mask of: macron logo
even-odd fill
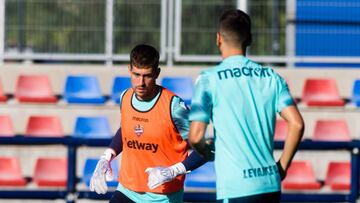
[[[145,143],[139,142],[136,140],[129,140],[131,141],[126,141],[127,147],[131,149],[140,150],[151,151],[152,153],[156,153],[158,149],[159,144],[149,143]]]
[[[244,76],[247,77],[270,77],[270,73],[268,72],[269,70],[272,71],[272,69],[262,68],[253,68],[243,67],[241,68],[225,69],[217,72],[220,80],[225,79],[236,77],[237,78]]]

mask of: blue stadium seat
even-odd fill
[[[112,132],[107,118],[102,116],[97,116],[99,117],[78,117],[76,121],[74,133],[75,138],[76,137],[89,138],[108,138],[112,137]]]
[[[360,79],[358,79],[354,81],[353,89],[352,94],[352,102],[358,107],[360,107]]]
[[[85,184],[89,187],[90,183],[90,180],[97,163],[100,160],[98,159],[94,159],[90,158],[86,160],[83,170],[83,175],[81,179],[81,182]],[[118,164],[117,160],[113,160],[111,163],[111,164],[113,171],[114,176],[114,180],[112,181],[107,182],[107,185],[110,187],[117,187],[118,183],[117,181],[118,177]]]
[[[120,97],[122,92],[128,88],[131,87],[131,82],[130,77],[129,77],[118,76],[114,78],[112,89],[111,97],[114,102],[118,104],[120,103]]]
[[[161,82],[162,86],[166,87],[168,89],[179,96],[179,97],[183,99],[186,105],[190,105],[193,92],[193,87],[192,78],[190,77],[164,77]]]
[[[65,86],[64,95],[65,100],[69,103],[88,104],[103,104],[106,100],[101,91],[100,86],[98,79],[94,76],[89,76],[71,75],[67,77]]]
[[[214,189],[215,191],[216,183],[216,178],[214,166],[214,162],[207,162],[207,163],[188,174],[186,176],[185,183],[185,187],[187,188],[206,189]]]

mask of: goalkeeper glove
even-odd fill
[[[169,167],[160,167],[148,168],[144,171],[148,174],[148,182],[147,184],[150,189],[153,189],[167,182],[169,182],[176,178],[178,175],[182,175],[187,173],[185,166],[180,162],[178,163],[173,165]]]
[[[207,138],[205,142],[205,146],[203,151],[203,155],[205,159],[205,160],[210,161],[214,161],[215,157],[215,147],[214,140],[211,138]]]
[[[275,164],[277,165],[279,174],[281,181],[285,179],[287,173],[283,168],[280,162],[280,160]]]
[[[108,188],[107,185],[106,181],[110,181],[114,178],[112,169],[110,163],[114,154],[112,149],[108,148],[110,149],[106,149],[104,153],[101,157],[97,164],[90,181],[90,191],[94,191],[98,194],[104,194],[106,193]]]

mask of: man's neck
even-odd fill
[[[139,97],[135,94],[137,100],[140,101],[144,102],[148,102],[155,98],[158,93],[160,90],[161,89],[160,86],[156,85],[156,86],[153,91],[149,96],[145,98],[141,98]]]
[[[240,55],[244,56],[245,55],[242,49],[229,47],[225,47],[221,49],[221,55],[223,59],[225,59],[231,56]]]

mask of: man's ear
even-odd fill
[[[222,38],[221,34],[218,32],[217,31],[216,38],[216,44],[219,48],[221,46],[223,38],[222,40]]]
[[[132,69],[130,64],[128,64],[128,71],[131,76],[131,69]]]
[[[156,80],[160,74],[161,70],[161,68],[159,66],[156,70],[155,76]]]

